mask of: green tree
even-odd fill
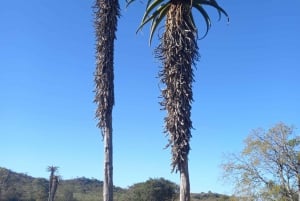
[[[215,0],[148,0],[146,10],[140,26],[139,31],[146,23],[151,22],[150,43],[156,29],[162,20],[166,17],[165,25],[165,29],[159,45],[156,49],[156,57],[160,59],[164,67],[159,74],[161,81],[166,87],[162,90],[163,101],[161,103],[162,107],[168,112],[165,118],[165,132],[170,135],[168,145],[172,150],[172,169],[180,172],[180,201],[190,201],[190,189],[188,165],[188,156],[190,149],[190,143],[192,123],[191,118],[191,104],[193,100],[192,83],[194,81],[193,70],[193,66],[198,58],[198,48],[197,41],[198,37],[197,30],[192,12],[193,8],[203,16],[206,23],[206,34],[211,25],[210,17],[203,6],[210,6],[216,9],[220,17],[223,13],[228,19],[227,13],[219,6]],[[129,0],[130,3],[135,0]]]
[[[47,200],[47,194],[49,189],[47,188],[49,188],[47,180],[43,179],[34,179],[32,183],[32,188],[34,197],[36,201],[43,201]]]
[[[123,201],[173,201],[175,197],[178,193],[179,188],[178,187],[175,183],[169,181],[162,178],[158,179],[150,179],[145,182],[135,184],[129,188],[127,192],[123,194],[123,196],[118,200]]]
[[[262,129],[257,129],[252,131],[245,141],[245,146],[241,153],[226,155],[226,160],[222,165],[224,173],[224,179],[234,182],[235,190],[238,196],[246,199],[259,200],[271,200],[294,201],[299,200],[299,195],[300,189],[300,138],[295,133],[293,126],[288,126],[282,123],[278,123],[273,127],[266,131]]]
[[[95,21],[94,21],[96,36],[96,68],[94,80],[96,85],[95,94],[95,102],[97,105],[96,116],[99,120],[98,126],[101,130],[104,141],[104,176],[103,199],[105,201],[113,201],[113,155],[112,126],[112,113],[114,102],[114,70],[113,66],[114,58],[114,40],[116,39],[117,21],[119,14],[119,4],[118,0],[96,0],[94,5]]]

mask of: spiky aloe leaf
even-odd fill
[[[166,0],[148,0],[147,3],[146,10],[142,19],[141,23],[138,28],[136,32],[140,31],[144,26],[146,24],[151,21],[150,36],[149,42],[151,45],[151,42],[153,38],[154,33],[162,20],[166,15],[169,8],[172,3],[172,1],[170,0],[166,2],[164,1]],[[226,16],[229,23],[229,16],[225,10],[221,7],[220,7],[216,1],[217,0],[190,0],[190,6],[191,8],[195,8],[201,14],[204,19],[206,25],[206,29],[205,34],[200,38],[202,39],[206,37],[211,26],[211,20],[207,12],[204,8],[203,6],[210,6],[216,9],[218,13],[220,21],[222,14]],[[190,23],[195,30],[196,30],[196,25],[192,12],[190,12],[190,16],[188,16],[190,21]],[[127,0],[128,5],[134,1],[136,0]],[[185,3],[187,2],[182,2]]]
[[[225,10],[221,7],[219,6],[215,0],[192,0],[192,7],[199,11],[204,19],[206,24],[206,31],[204,35],[199,39],[201,39],[205,38],[208,33],[208,32],[211,27],[211,20],[208,14],[204,8],[203,5],[205,5],[213,7],[217,10],[219,17],[218,21],[219,20],[220,20],[223,13],[227,18],[228,23],[229,21],[229,16]]]
[[[151,11],[160,4],[162,5],[167,3],[161,3],[165,0],[153,0],[155,1],[151,0],[148,0],[148,3],[147,4],[145,13],[142,19],[143,22],[148,16]]]
[[[140,25],[137,30],[137,32],[141,30],[145,24],[147,24],[149,21],[154,20],[158,17],[162,9],[164,9],[164,8],[166,4],[161,4],[152,14],[151,16],[148,16],[151,10],[147,10],[144,16]],[[161,1],[163,0],[158,0]]]
[[[196,30],[196,26],[194,18],[192,14],[191,13],[190,18],[191,24],[194,30]]]
[[[218,4],[215,0],[193,0],[193,8],[194,6],[194,5],[198,5],[202,7],[202,5],[207,5],[215,8],[217,11],[219,15],[219,21],[221,18],[222,14],[224,14],[227,18],[228,23],[229,21],[229,16],[225,10],[221,7]]]
[[[198,4],[193,4],[193,7],[199,11],[203,17],[205,21],[206,25],[206,31],[204,35],[199,39],[201,39],[205,38],[208,33],[209,30],[211,26],[211,22],[210,18],[208,14],[202,6]]]
[[[126,0],[126,7],[127,7],[136,0]]]
[[[170,6],[169,2],[168,4],[166,4],[161,8],[159,13],[157,17],[153,20],[151,26],[150,35],[149,44],[151,44],[153,36],[154,33],[157,27],[162,20],[166,15],[166,13],[167,13]]]

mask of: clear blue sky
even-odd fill
[[[1,0],[0,6],[0,166],[38,177],[48,177],[46,170],[47,165],[59,166],[61,175],[66,179],[84,176],[103,179],[103,145],[100,132],[96,125],[94,113],[96,107],[93,102],[94,92],[93,73],[95,68],[92,0],[53,0],[49,1],[33,0]],[[227,1],[218,1],[229,13],[231,20],[229,26],[224,18],[218,23],[217,13],[210,9],[213,25],[207,37],[199,42],[201,58],[195,71],[194,100],[192,115],[194,128],[191,141],[190,164],[191,192],[212,191],[222,193],[231,193],[230,188],[220,180],[221,174],[220,164],[224,153],[240,151],[243,146],[243,140],[253,128],[261,127],[268,128],[280,121],[300,127],[300,91],[299,87],[300,73],[300,23],[300,0],[272,1]],[[163,135],[163,122],[164,112],[159,109],[159,81],[157,77],[160,64],[153,56],[154,49],[157,44],[157,37],[150,48],[148,44],[149,27],[144,28],[140,34],[135,34],[146,5],[138,2],[127,9],[121,0],[122,15],[119,25],[115,50],[115,85],[116,103],[113,114],[114,140],[114,182],[116,186],[126,187],[149,178],[163,177],[178,183],[179,175],[170,173],[170,149],[164,149],[168,139]],[[199,17],[198,24],[201,34],[205,27]]]

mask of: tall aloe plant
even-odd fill
[[[59,168],[56,166],[48,166],[47,169],[48,172],[50,172],[49,183],[49,190],[48,201],[54,201],[55,196],[59,180],[59,176],[56,175],[57,172]]]
[[[113,148],[112,133],[113,135],[112,126],[112,112],[114,104],[114,40],[116,39],[117,23],[120,11],[118,0],[96,0],[94,8],[95,16],[94,25],[95,23],[96,41],[96,65],[95,78],[94,78],[96,87],[95,92],[95,102],[97,105],[96,116],[99,120],[98,127],[101,129],[104,142],[104,171],[103,194],[103,201],[113,201]]]
[[[180,171],[180,201],[190,201],[190,187],[188,165],[188,156],[190,149],[190,143],[192,125],[191,116],[191,104],[193,100],[192,84],[194,80],[193,67],[198,58],[198,47],[197,42],[198,36],[197,29],[192,10],[198,11],[203,17],[206,25],[206,31],[203,37],[204,38],[211,26],[211,20],[204,6],[209,6],[216,9],[220,19],[222,14],[229,18],[225,10],[214,0],[148,0],[147,7],[138,31],[147,23],[151,21],[150,32],[150,44],[154,33],[162,20],[165,19],[165,28],[160,43],[156,49],[156,56],[161,60],[163,67],[159,74],[161,81],[166,87],[162,90],[163,101],[161,103],[162,107],[167,111],[167,115],[164,120],[165,122],[165,131],[169,136],[169,141],[168,145],[172,150],[172,171]],[[135,0],[129,0],[129,4]]]

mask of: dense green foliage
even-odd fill
[[[49,180],[42,178],[35,178],[22,173],[16,173],[10,170],[0,167],[0,201],[47,201],[49,185]],[[174,198],[178,193],[178,186],[174,183],[162,178],[158,179],[150,179],[145,182],[138,183],[131,186],[127,189],[123,189],[118,187],[114,187],[114,201],[178,201]],[[95,179],[90,179],[82,177],[68,180],[61,180],[58,186],[55,201],[102,201],[103,182]],[[209,201],[213,200],[222,201],[229,200],[228,196],[218,194],[209,192],[210,193],[191,194],[191,201]]]
[[[158,179],[150,179],[146,182],[140,183],[135,184],[129,188],[126,194],[123,194],[120,200],[123,201],[172,201],[178,193],[179,192],[179,188],[176,184],[162,178]]]

